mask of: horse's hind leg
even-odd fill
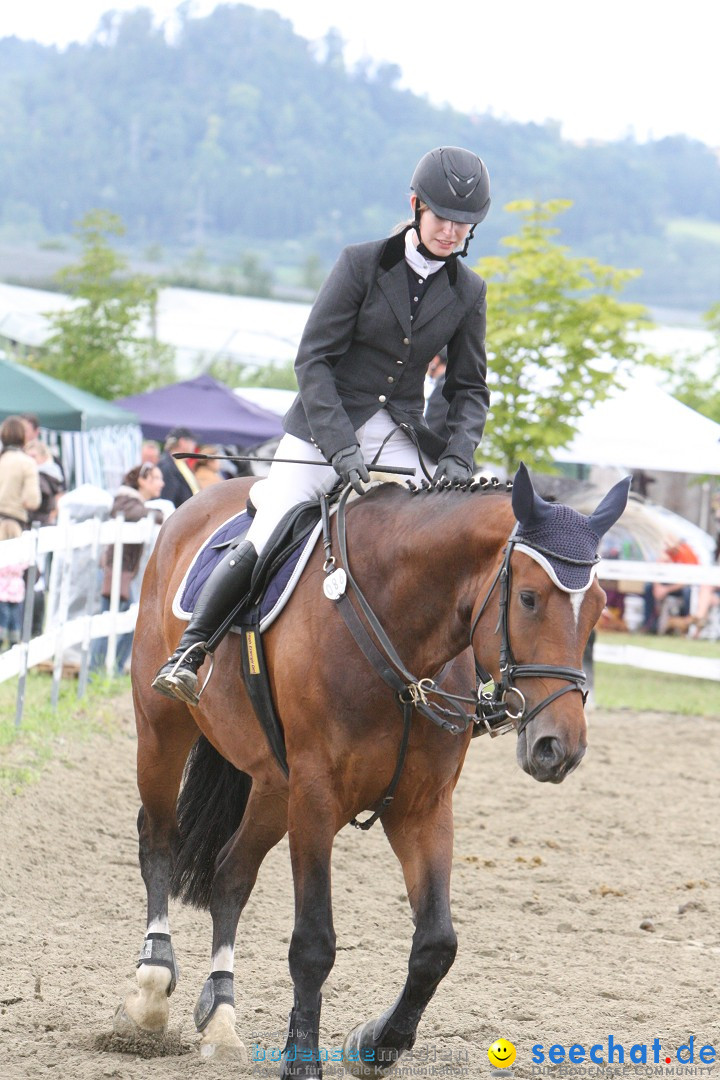
[[[287,800],[284,792],[262,786],[260,782],[254,781],[239,828],[218,856],[210,903],[213,926],[211,973],[202,990],[195,1012],[196,1027],[203,1033],[199,1051],[204,1058],[236,1052],[242,1060],[246,1060],[245,1047],[236,1035],[233,988],[234,952],[238,921],[254,887],[260,866],[266,854],[280,841],[287,831]]]
[[[350,1032],[344,1043],[344,1065],[347,1070],[358,1076],[380,1076],[391,1070],[401,1054],[413,1046],[421,1017],[442,978],[446,975],[455,958],[457,942],[450,915],[449,886],[452,860],[453,826],[450,785],[441,794],[435,805],[425,812],[416,806],[408,816],[402,816],[396,803],[383,821],[388,838],[401,863],[416,927],[409,959],[407,980],[400,995],[393,1005],[378,1018],[359,1025]]]
[[[147,925],[144,945],[137,966],[137,989],[127,997],[115,1014],[114,1029],[117,1034],[126,1037],[141,1033],[160,1033],[166,1029],[169,1013],[169,997],[174,989],[177,973],[170,935],[168,904],[174,852],[178,840],[176,806],[184,766],[189,752],[198,735],[198,730],[192,716],[183,704],[162,700],[152,701],[152,720],[136,692],[135,700],[138,734],[138,784],[142,805],[138,818],[140,867],[147,894]]]

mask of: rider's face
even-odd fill
[[[463,244],[471,227],[470,225],[457,222],[437,216],[430,208],[426,208],[421,211],[420,222],[420,236],[424,245],[433,254],[445,258]]]

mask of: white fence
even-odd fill
[[[94,518],[77,523],[68,520],[58,525],[25,531],[19,538],[0,542],[0,566],[23,565],[29,567],[27,595],[24,614],[22,640],[0,656],[0,683],[14,677],[19,678],[16,723],[20,725],[24,702],[25,679],[28,669],[51,661],[53,674],[52,705],[56,708],[65,657],[73,647],[78,655],[78,696],[85,694],[89,672],[92,640],[107,637],[106,670],[114,671],[118,636],[134,630],[138,605],[133,603],[127,611],[119,611],[123,544],[144,544],[146,549],[140,564],[144,566],[160,527],[148,519],[128,524],[121,516],[109,520]],[[45,631],[40,636],[31,637],[33,607],[32,592],[38,566],[47,566],[48,556],[52,556],[47,585],[47,618]],[[113,547],[114,552],[109,611],[96,613],[99,602],[101,555],[107,545]],[[84,586],[79,597],[77,590],[79,569],[82,569]]]
[[[663,651],[630,645],[616,645],[602,642],[594,644],[593,659],[605,663],[626,665],[647,670],[672,673],[690,677],[720,681],[720,659],[685,655],[681,656],[676,652]],[[664,562],[659,563],[625,560],[601,560],[598,569],[598,577],[604,581],[622,581],[663,583],[694,586],[709,585],[720,588],[720,566],[697,565]],[[720,714],[720,701],[717,708]]]
[[[48,616],[45,632],[34,638],[30,635],[32,604],[26,604],[23,641],[0,656],[0,683],[17,676],[19,680],[16,720],[21,721],[27,670],[50,661],[53,669],[52,704],[56,707],[65,654],[69,648],[80,648],[78,695],[85,693],[90,662],[91,643],[94,639],[107,637],[106,670],[114,671],[118,635],[134,630],[137,614],[137,602],[124,612],[119,611],[121,559],[123,544],[145,544],[143,567],[160,528],[148,519],[135,523],[126,523],[120,517],[108,520],[94,518],[78,523],[67,522],[54,526],[26,531],[19,538],[0,542],[0,566],[19,564],[35,567],[53,554],[47,593]],[[720,588],[720,566],[636,562],[621,560],[601,560],[597,575],[604,581],[662,582],[694,585],[707,584]],[[659,671],[672,671],[699,678],[720,680],[720,660],[698,657],[678,657],[677,653],[600,643],[595,646],[594,657],[597,661],[622,664]],[[109,611],[97,614],[101,554],[108,544],[114,547],[113,571]],[[71,610],[73,579],[79,557],[89,575],[89,581],[79,613]],[[28,594],[34,577],[32,570]]]

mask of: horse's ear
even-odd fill
[[[512,505],[515,516],[519,523],[527,529],[539,525],[547,515],[550,505],[535,492],[527,468],[521,462],[513,479],[512,496]]]
[[[627,476],[616,484],[603,499],[588,520],[589,525],[598,537],[602,537],[617,521],[625,510],[627,504],[632,476]]]

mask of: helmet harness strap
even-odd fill
[[[460,257],[465,258],[468,252],[470,241],[472,240],[476,226],[477,224],[473,223],[466,237],[464,246],[462,250],[457,253]]]
[[[420,230],[420,218],[421,220],[420,199],[416,194],[414,197],[414,219],[412,225],[417,234],[418,240],[418,250],[424,257],[437,261],[447,261],[453,258],[461,257],[463,258],[467,257],[470,241],[472,240],[477,223],[473,223],[466,237],[463,249],[448,256],[439,256],[429,251],[423,243]]]

